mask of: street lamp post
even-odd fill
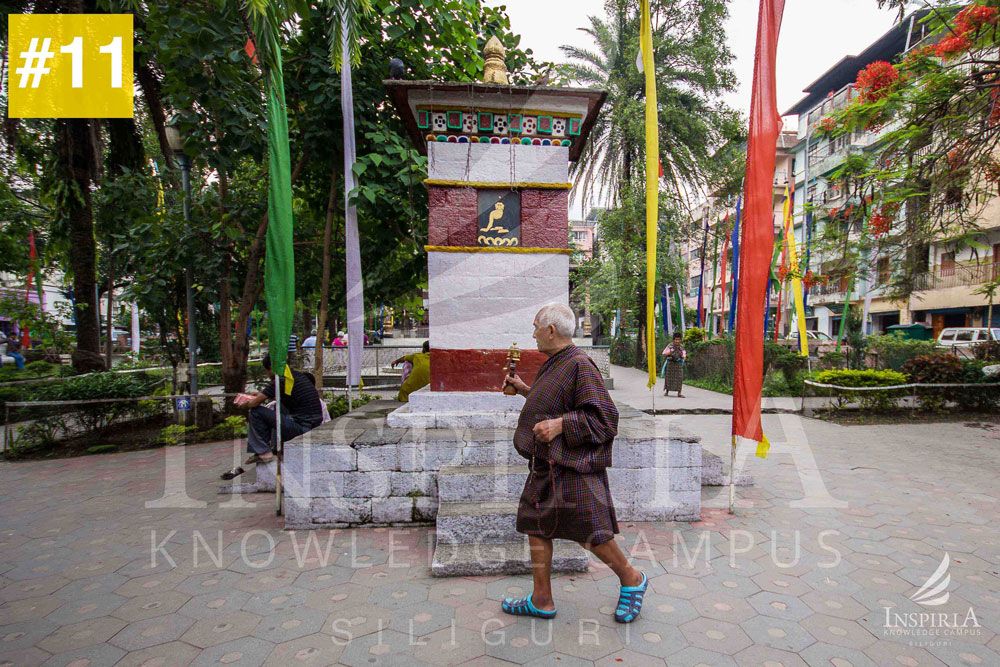
[[[189,228],[191,220],[191,182],[190,178],[191,166],[190,158],[183,152],[184,140],[178,127],[178,120],[175,115],[165,126],[167,142],[181,169],[183,196],[183,217]],[[185,270],[187,313],[188,317],[189,363],[188,377],[189,385],[189,393],[193,396],[198,395],[197,372],[197,352],[195,306],[193,282],[193,269],[189,263]]]

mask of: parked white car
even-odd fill
[[[953,349],[969,348],[980,343],[992,340],[1000,342],[1000,328],[987,328],[960,327],[956,328],[944,328],[939,335],[937,342],[938,347]]]

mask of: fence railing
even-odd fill
[[[960,264],[935,265],[932,270],[917,277],[916,286],[918,290],[926,290],[965,286],[976,286],[993,280],[1000,276],[1000,262],[977,263]]]

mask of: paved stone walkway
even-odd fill
[[[217,474],[232,464],[232,443],[41,462],[0,463],[0,663],[72,665],[296,665],[544,664],[659,665],[1000,665],[1000,535],[996,473],[1000,466],[1000,427],[993,423],[843,427],[786,414],[764,418],[773,446],[769,459],[745,459],[757,486],[740,489],[737,516],[728,515],[726,489],[705,489],[703,521],[693,524],[623,524],[621,540],[653,583],[640,620],[629,626],[616,625],[611,617],[618,588],[608,569],[595,564],[586,575],[560,576],[555,583],[559,615],[553,622],[511,618],[498,612],[501,598],[531,591],[528,577],[433,579],[429,574],[431,528],[284,533],[269,496],[254,497],[254,504],[216,496]],[[705,447],[728,458],[728,419],[724,416],[658,416],[664,429],[675,420],[704,437]],[[947,555],[941,589],[913,602]],[[173,480],[165,500],[165,470],[185,471]]]

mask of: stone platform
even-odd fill
[[[394,428],[387,422],[399,403],[379,400],[286,443],[282,473],[285,492],[285,528],[292,529],[392,525],[437,522],[437,542],[431,571],[438,576],[528,572],[529,563],[524,536],[514,530],[517,503],[527,475],[526,462],[512,446],[513,428],[424,427]],[[619,433],[614,446],[614,466],[607,471],[619,521],[695,521],[701,517],[702,449],[697,437],[675,426],[657,434],[655,419],[627,405],[620,405]],[[561,543],[554,562],[555,571],[581,571],[587,568],[588,556],[577,544]]]
[[[496,429],[514,429],[526,398],[518,395],[508,396],[499,391],[456,392],[436,392],[425,387],[410,394],[408,402],[387,414],[386,425],[393,428]]]

